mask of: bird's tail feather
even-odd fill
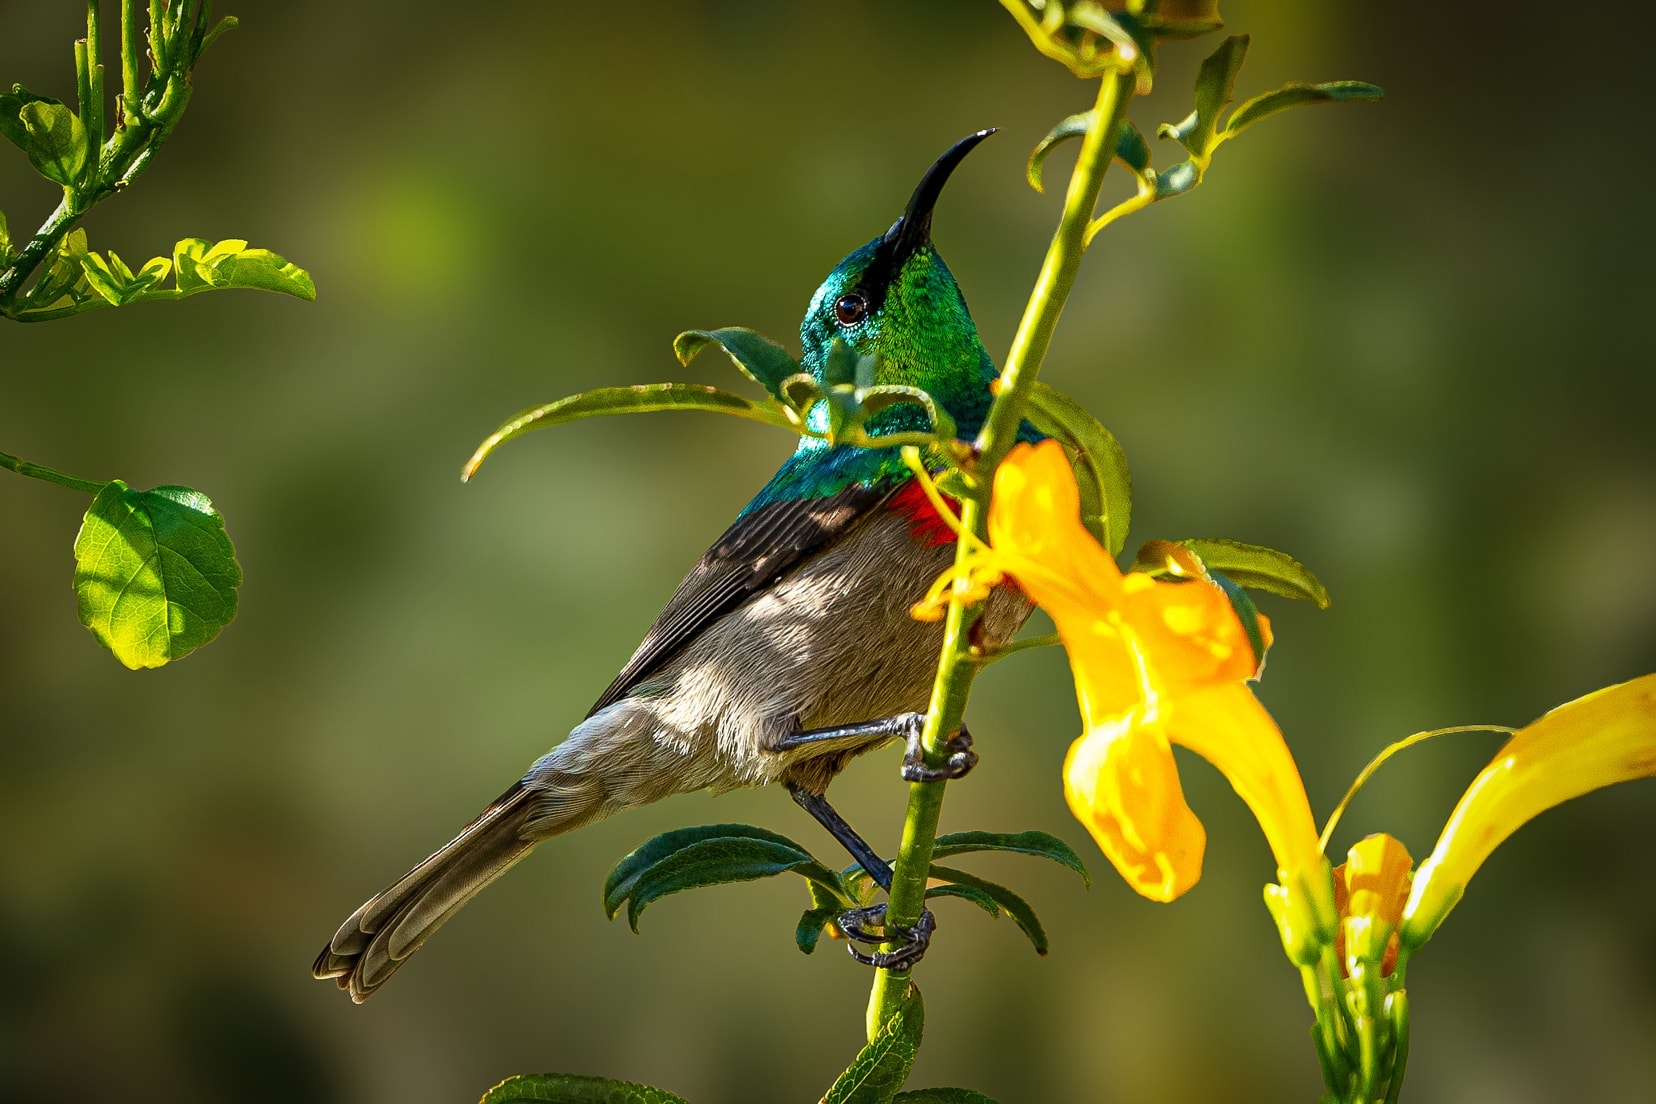
[[[546,793],[517,784],[497,799],[448,843],[362,906],[346,920],[315,961],[312,974],[319,979],[333,978],[358,1004],[367,999],[424,941],[470,898],[520,860],[542,839],[576,827],[590,818],[591,805],[578,801],[555,802],[554,808],[565,815],[548,817]]]

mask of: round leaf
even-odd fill
[[[157,667],[184,656],[214,638],[235,616],[242,574],[221,517],[204,494],[186,487],[166,486],[139,493],[116,479],[103,487],[87,512],[74,546],[76,565],[73,584],[78,596],[80,621],[129,668]]]

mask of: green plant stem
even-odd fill
[[[1061,218],[1002,373],[999,390],[976,444],[980,478],[975,495],[962,501],[962,527],[980,538],[986,537],[987,508],[994,468],[1015,441],[1029,384],[1035,379],[1086,249],[1085,234],[1117,142],[1133,88],[1131,72],[1103,77],[1092,124],[1083,138]],[[946,615],[944,639],[923,737],[926,764],[941,767],[947,753],[942,743],[961,726],[973,679],[980,666],[971,655],[970,634],[980,612],[963,601],[958,583]],[[911,783],[904,827],[887,908],[887,923],[911,927],[921,916],[946,783]],[[870,1042],[899,1007],[908,989],[907,971],[876,970],[868,1008],[867,1027]],[[969,540],[957,541],[957,568],[962,568],[972,551]]]
[[[8,453],[0,452],[0,467],[24,476],[41,480],[94,495],[100,492],[107,484],[102,481],[84,479],[24,460]]]
[[[136,0],[121,0],[121,45],[122,113],[121,126],[130,125],[136,121],[135,107],[140,99],[141,91],[139,79],[140,38],[137,19]]]

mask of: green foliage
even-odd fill
[[[1330,605],[1331,599],[1324,585],[1304,564],[1285,553],[1271,548],[1219,538],[1193,538],[1177,542],[1195,553],[1210,570],[1219,570],[1240,585],[1290,598],[1309,601],[1324,609]]]
[[[1210,568],[1207,574],[1212,583],[1218,586],[1227,597],[1247,636],[1257,664],[1262,666],[1266,658],[1267,646],[1260,623],[1260,615],[1256,605],[1244,589],[1221,572]]]
[[[822,1104],[888,1104],[898,1092],[912,1067],[923,1036],[924,1009],[919,990],[910,983],[904,998],[850,1065],[835,1081],[823,1097]]]
[[[674,340],[674,352],[681,364],[686,366],[711,343],[720,346],[743,374],[763,387],[776,399],[786,401],[783,386],[786,381],[804,371],[800,364],[779,345],[753,330],[740,327],[729,327],[711,331],[693,330],[680,333]]]
[[[1020,896],[1006,887],[960,870],[935,864],[930,867],[931,876],[970,890],[974,890],[990,899],[1001,910],[1011,916],[1030,941],[1039,955],[1045,956],[1050,948],[1048,938],[1033,908]]]
[[[81,178],[90,152],[86,129],[77,115],[59,101],[33,94],[20,85],[14,85],[10,93],[0,94],[0,134],[24,152],[33,167],[45,178],[67,188],[73,187]]]
[[[636,933],[641,913],[657,899],[689,889],[763,878],[794,871],[836,900],[842,895],[840,878],[797,843],[776,833],[748,825],[724,824],[677,830],[654,838],[621,860],[606,879],[603,898],[606,915],[613,919],[623,905],[627,907],[629,924]]]
[[[993,851],[1008,852],[1049,859],[1076,872],[1090,889],[1090,877],[1079,855],[1061,839],[1044,832],[1033,830],[1012,834],[971,831],[947,834],[937,837],[933,853],[934,860],[972,852]]]
[[[1132,498],[1131,481],[1125,454],[1112,433],[1075,400],[1038,380],[1030,386],[1026,416],[1042,432],[1060,441],[1071,454],[1080,493],[1083,523],[1113,556],[1119,554],[1125,545],[1131,517]]]
[[[1043,170],[1046,158],[1055,147],[1068,139],[1082,137],[1091,126],[1095,112],[1088,111],[1071,115],[1060,122],[1037,144],[1027,164],[1026,173],[1030,185],[1038,192],[1044,192]],[[1124,120],[1117,145],[1116,158],[1136,174],[1143,173],[1149,166],[1151,154],[1143,134],[1129,121]]]
[[[1377,100],[1383,98],[1384,92],[1379,86],[1359,81],[1337,81],[1317,84],[1290,82],[1278,89],[1252,98],[1243,103],[1232,113],[1225,126],[1225,138],[1232,137],[1253,123],[1290,108],[1305,105],[1353,100]]]
[[[894,1104],[997,1104],[985,1095],[970,1090],[959,1088],[930,1088],[901,1092],[892,1098]]]
[[[166,486],[139,493],[118,480],[105,484],[87,512],[74,546],[76,565],[74,580],[81,622],[129,668],[156,667],[182,657],[214,638],[234,618],[242,575],[222,519],[205,495],[186,487]]]
[[[682,1098],[666,1091],[639,1084],[590,1076],[560,1074],[519,1075],[508,1079],[483,1094],[479,1104],[688,1104]]]

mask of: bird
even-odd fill
[[[358,1003],[367,999],[460,907],[543,841],[612,814],[686,792],[780,784],[842,844],[882,888],[890,891],[891,867],[827,804],[827,785],[854,757],[901,737],[907,742],[902,777],[914,782],[959,777],[977,761],[964,725],[949,740],[946,766],[926,767],[918,745],[942,641],[942,625],[911,617],[911,608],[953,561],[956,538],[896,449],[837,444],[803,435],[796,449],[684,578],[631,657],[579,724],[450,841],[351,914],[315,960],[313,975],[334,981]],[[813,294],[800,328],[803,368],[822,382],[837,341],[875,365],[875,382],[922,387],[953,420],[963,441],[975,436],[987,416],[997,373],[955,280],[931,241],[932,212],[952,171],[994,128],[963,137],[929,167],[891,228],[840,260]],[[875,965],[908,966],[924,951],[932,923],[870,935],[865,922],[879,919],[879,906],[840,924],[854,939],[901,942],[897,949],[854,956]],[[1011,640],[1033,608],[1016,588],[1001,586],[985,602],[974,638],[990,649]],[[865,431],[873,436],[929,427],[920,406],[892,404],[869,419]]]

